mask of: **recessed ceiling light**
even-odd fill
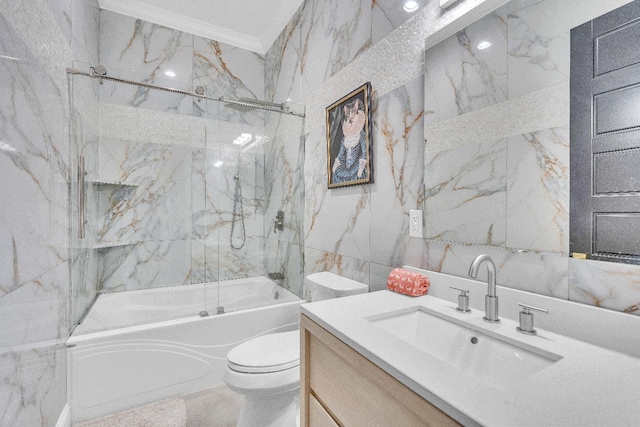
[[[419,6],[418,2],[414,0],[407,0],[404,4],[404,6],[403,7],[406,12],[413,12],[417,10]]]
[[[477,48],[481,50],[489,48],[491,45],[492,44],[488,41],[481,41],[477,46]]]
[[[176,73],[170,70],[168,70],[164,72],[165,75],[169,77],[175,77],[176,75]]]
[[[0,149],[1,151],[10,152],[15,152],[18,150],[9,144],[2,141],[0,141]]]
[[[237,138],[233,141],[233,144],[238,145],[242,147],[248,143],[252,140],[252,134],[248,134],[244,133]]]
[[[217,168],[221,167],[224,164],[223,161],[218,160],[218,161],[215,162],[213,166]]]

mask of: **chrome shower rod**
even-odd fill
[[[91,72],[82,71],[74,68],[67,68],[67,74],[84,76],[101,80],[105,80],[152,89],[183,95],[190,96],[201,99],[216,101],[228,104],[276,112],[301,117],[306,115],[291,111],[287,107],[282,104],[271,104],[267,102],[257,100],[253,102],[246,100],[241,101],[229,99],[222,97],[213,97],[189,91],[166,87],[108,76],[106,75],[106,71],[98,73],[93,67]]]

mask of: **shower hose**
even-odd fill
[[[246,240],[246,235],[243,208],[242,192],[240,175],[239,172],[234,176],[235,182],[235,191],[233,211],[230,238],[230,244],[231,248],[237,250],[241,249],[244,245]],[[234,232],[236,224],[239,218],[241,225],[241,242],[239,246],[234,245]],[[237,168],[240,169],[240,164]]]

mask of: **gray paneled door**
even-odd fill
[[[624,6],[572,30],[571,35],[571,141],[570,250],[572,254],[583,253],[589,258],[640,264],[640,1],[634,1]]]

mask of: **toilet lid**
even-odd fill
[[[300,332],[297,330],[288,332],[270,334],[251,339],[237,346],[230,351],[227,356],[227,365],[234,371],[250,373],[262,373],[277,372],[299,366],[300,362]]]

